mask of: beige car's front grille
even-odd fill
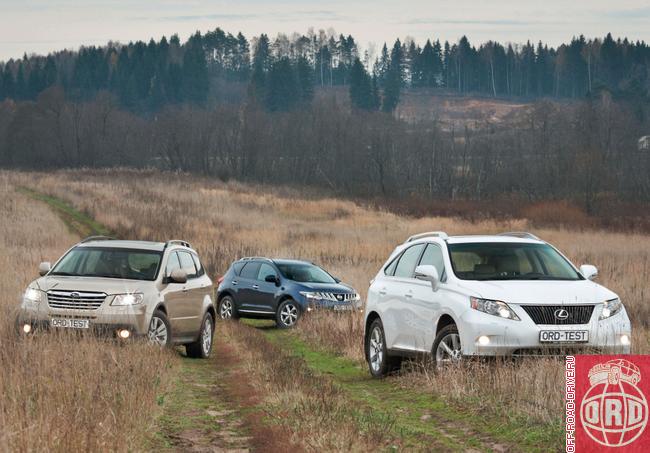
[[[75,310],[95,310],[99,308],[107,297],[106,293],[92,292],[69,291],[57,290],[52,290],[47,292],[48,303],[51,308]]]

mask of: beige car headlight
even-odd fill
[[[142,303],[144,299],[144,295],[140,293],[134,293],[130,294],[122,294],[114,296],[114,298],[111,304],[113,306],[129,306],[138,305]]]
[[[23,296],[25,300],[35,303],[38,303],[42,301],[44,293],[41,290],[34,288],[29,287],[25,292],[24,296]]]

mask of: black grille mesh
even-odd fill
[[[522,307],[536,324],[555,325],[565,325],[588,324],[594,309],[594,305],[572,305],[564,306],[560,305],[544,306],[527,305]],[[555,312],[562,309],[566,310],[569,316],[565,319],[559,319],[555,316]]]

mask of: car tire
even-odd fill
[[[171,325],[165,313],[160,310],[155,310],[150,321],[147,333],[147,337],[150,344],[165,347],[170,347],[172,343],[171,339],[172,337]]]
[[[219,301],[217,313],[219,319],[223,320],[227,320],[236,319],[239,317],[236,308],[233,298],[230,296],[226,295]]]
[[[191,358],[205,359],[209,358],[212,350],[214,331],[214,325],[215,325],[213,317],[210,313],[206,313],[203,319],[198,339],[196,341],[185,346],[187,356]]]
[[[380,319],[375,319],[370,326],[365,341],[365,354],[371,375],[375,378],[382,378],[393,372],[398,371],[401,367],[402,358],[389,355],[385,339],[385,335],[382,323]]]
[[[441,371],[448,365],[461,363],[462,359],[462,349],[459,332],[457,327],[454,323],[446,326],[438,332],[433,344],[431,357],[436,371]]]
[[[276,312],[276,324],[278,328],[283,329],[293,328],[296,324],[301,315],[301,310],[299,305],[292,299],[288,299],[280,303]]]

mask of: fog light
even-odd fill
[[[118,332],[119,337],[123,339],[128,339],[130,336],[130,331],[126,329],[123,329]]]
[[[23,327],[23,331],[25,334],[29,334],[31,332],[32,328],[31,324],[24,324]]]
[[[628,335],[624,334],[625,335],[621,335],[620,340],[621,344],[626,346],[630,344],[630,339]]]
[[[484,346],[488,345],[490,342],[490,340],[488,336],[480,336],[478,340],[479,345]]]

